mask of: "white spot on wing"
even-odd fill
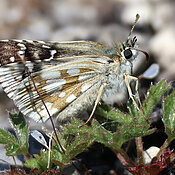
[[[52,83],[42,88],[45,89],[47,91],[53,90],[56,89],[60,89],[61,86],[66,83],[66,80],[62,79],[57,82]]]
[[[20,43],[18,43],[17,46],[18,46],[22,49],[20,50],[26,50],[26,46],[24,44]]]
[[[50,49],[50,47],[46,45],[42,45],[43,49],[44,48]]]
[[[73,101],[75,98],[76,100],[76,96],[73,94],[69,96],[66,100],[67,103],[69,103]]]
[[[41,78],[44,79],[58,79],[60,76],[61,75],[59,71],[52,71],[50,72],[45,72],[41,73]]]
[[[51,57],[49,58],[52,59],[54,58],[54,54],[58,51],[54,50],[50,50]]]
[[[78,69],[71,69],[67,70],[67,73],[71,76],[76,75],[80,73],[80,70]]]
[[[15,61],[15,57],[11,57],[9,58],[11,62],[14,62]]]
[[[59,95],[60,98],[62,98],[67,94],[65,92],[61,92]]]

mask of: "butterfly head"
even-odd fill
[[[138,49],[137,40],[136,36],[132,38],[131,35],[138,20],[140,16],[137,13],[136,18],[136,19],[132,27],[128,36],[128,39],[119,46],[122,60],[120,61],[126,62],[126,60],[132,62],[137,56],[139,51],[140,52],[141,52],[145,54],[147,60],[148,62],[149,57],[148,53],[142,50]]]
[[[136,50],[138,46],[137,45],[136,43],[137,41],[136,37],[132,38],[134,39],[128,38],[126,42],[124,42],[118,47],[120,47],[121,57],[123,62],[127,61],[126,60],[131,62],[137,57],[138,53],[138,51]]]

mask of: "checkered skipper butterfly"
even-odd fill
[[[90,41],[55,42],[49,42],[25,40],[0,40],[0,81],[4,90],[7,94],[9,98],[13,99],[15,104],[23,114],[28,116],[38,121],[46,121],[49,117],[42,100],[43,100],[49,111],[52,117],[56,117],[60,121],[78,115],[88,108],[92,106],[98,97],[102,100],[107,97],[121,92],[121,90],[127,85],[122,75],[131,75],[132,71],[132,61],[137,57],[136,38],[131,39],[130,34],[127,41],[116,45],[112,47],[109,47],[99,43]],[[99,89],[104,86],[99,97]]]

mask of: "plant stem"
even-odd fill
[[[136,140],[137,152],[138,156],[139,164],[144,164],[143,151],[142,138],[141,137],[137,137]]]
[[[123,149],[119,148],[120,149],[115,150],[117,149],[112,149],[113,151],[124,166],[129,167],[135,167],[135,165],[132,160],[131,160],[127,154]]]
[[[170,138],[166,139],[164,143],[161,147],[159,151],[160,152],[158,152],[156,157],[159,159],[162,154],[170,143],[174,138],[172,139],[173,138]]]

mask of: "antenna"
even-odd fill
[[[134,29],[136,24],[138,21],[140,17],[140,15],[138,14],[136,14],[136,18],[135,21],[132,26],[128,36],[127,42],[130,40],[131,36],[132,33]],[[137,51],[142,52],[144,55],[145,53],[146,59],[148,62],[149,60],[149,54],[147,52],[137,48],[132,47],[128,47],[130,48]],[[137,39],[136,38],[135,36],[132,41],[135,43]]]
[[[133,24],[128,36],[128,41],[131,37],[131,35],[134,29],[136,24],[140,17],[140,15],[138,14],[136,14],[136,18],[134,24]]]

